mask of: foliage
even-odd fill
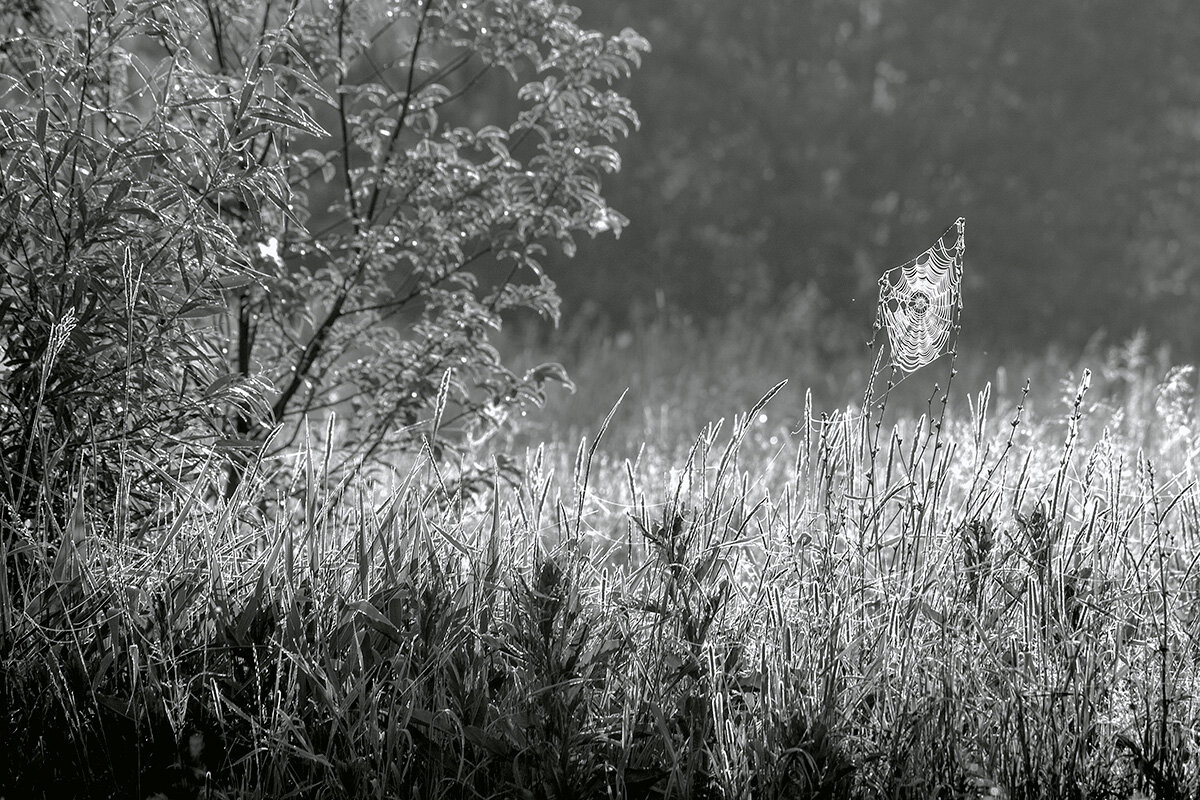
[[[614,145],[638,122],[631,106],[610,84],[627,76],[647,44],[630,30],[611,38],[579,26],[577,9],[559,2],[366,0],[311,4],[212,0],[167,4],[93,0],[75,4],[35,4],[5,12],[0,93],[0,245],[6,265],[0,287],[0,473],[6,534],[45,511],[61,521],[83,474],[93,501],[141,517],[161,509],[158,498],[213,475],[203,467],[213,455],[232,463],[221,488],[229,496],[258,464],[288,450],[307,423],[341,410],[340,440],[338,476],[428,443],[434,452],[493,432],[512,408],[540,402],[545,381],[568,379],[553,363],[517,376],[500,362],[487,333],[520,308],[557,319],[555,287],[538,264],[549,242],[573,253],[577,233],[619,232],[625,221],[600,196],[602,175],[620,168]]]
[[[155,41],[177,53],[149,75],[123,44],[149,26],[149,15],[109,13],[96,4],[73,30],[33,29],[26,39],[5,37],[0,169],[3,216],[0,241],[5,263],[0,292],[0,436],[5,542],[16,524],[29,524],[44,506],[58,513],[72,498],[70,489],[85,472],[110,503],[152,504],[167,468],[187,482],[192,465],[171,465],[171,457],[196,436],[213,432],[211,406],[261,411],[252,392],[227,380],[221,350],[190,321],[212,311],[206,295],[247,279],[248,264],[216,255],[237,251],[233,234],[206,201],[223,193],[263,194],[274,176],[247,163],[239,151],[239,136],[250,121],[247,112],[232,120],[220,139],[183,124],[199,98],[218,95],[223,81],[190,65],[190,54],[164,31]],[[160,461],[148,458],[156,447]]]

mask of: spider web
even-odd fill
[[[960,291],[965,247],[965,219],[960,217],[939,238],[931,247],[915,259],[885,272],[879,281],[879,293],[875,329],[886,328],[893,366],[906,373],[911,373],[930,363],[947,351],[957,327],[962,304]]]

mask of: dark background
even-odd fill
[[[639,72],[623,85],[642,117],[642,129],[621,146],[624,170],[606,183],[606,197],[632,221],[618,240],[603,235],[549,268],[564,296],[564,316],[623,321],[644,311],[666,308],[706,318],[736,306],[769,311],[783,299],[815,286],[824,313],[869,326],[879,273],[923,251],[958,215],[967,217],[964,338],[993,353],[1035,352],[1051,342],[1071,349],[1098,338],[1117,342],[1140,328],[1184,358],[1197,356],[1200,221],[1200,5],[1182,0],[971,0],[952,4],[906,0],[580,0],[583,25],[611,32],[629,25],[650,39],[653,49]]]

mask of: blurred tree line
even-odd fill
[[[625,153],[625,171],[612,185],[611,202],[634,222],[619,240],[602,239],[581,250],[578,261],[552,268],[570,315],[586,308],[619,318],[658,299],[697,315],[715,315],[734,302],[765,308],[794,288],[816,285],[831,311],[842,310],[870,324],[878,274],[922,250],[959,214],[968,218],[966,299],[969,329],[993,346],[1039,346],[1046,340],[1077,345],[1101,329],[1114,339],[1142,327],[1193,355],[1200,326],[1198,149],[1200,109],[1200,8],[1183,0],[1009,0],[938,4],[911,0],[579,0],[588,23],[603,28],[635,27],[653,43],[645,68],[627,89],[644,122]]]

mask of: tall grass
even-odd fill
[[[685,449],[623,441],[619,409],[572,444],[550,441],[525,452],[522,479],[470,494],[448,490],[458,466],[428,452],[384,483],[337,484],[327,477],[331,454],[315,443],[288,466],[296,482],[272,517],[261,513],[269,462],[227,499],[203,498],[183,484],[162,503],[172,523],[154,538],[113,540],[87,528],[89,496],[78,491],[66,520],[47,515],[17,532],[0,589],[4,796],[425,798],[1194,797],[1200,793],[1196,761],[1200,504],[1194,479],[1199,442],[1192,371],[1160,368],[1132,347],[1032,404],[1021,390],[995,400],[985,385],[946,405],[933,393],[922,415],[854,406],[836,412],[778,385],[725,422],[701,426]]]

